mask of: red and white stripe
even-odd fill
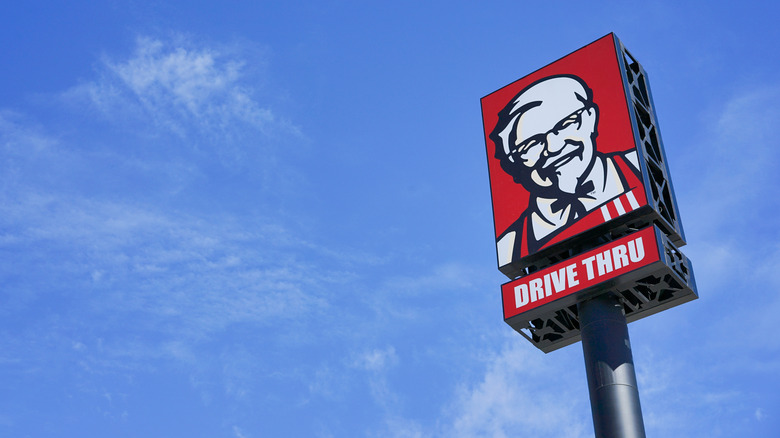
[[[601,207],[601,211],[605,222],[639,208],[639,205],[632,191],[630,191],[609,202]]]

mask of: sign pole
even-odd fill
[[[645,438],[645,433],[633,360],[626,319],[623,312],[623,306],[617,297],[610,293],[604,293],[594,298],[578,303],[581,335],[595,432],[596,438]]]

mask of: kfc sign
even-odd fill
[[[610,34],[486,96],[481,101],[493,209],[498,267],[511,281],[501,286],[504,321],[545,353],[580,340],[579,303],[607,292],[619,298],[628,323],[698,297],[691,263],[679,249],[685,242],[647,74],[614,34]]]
[[[580,236],[594,236],[658,209],[648,186],[645,154],[636,119],[641,116],[632,102],[633,89],[627,85],[625,56],[616,37],[611,34],[481,99],[493,205],[496,245],[499,269],[512,279],[527,273],[521,270],[545,255],[575,243]],[[648,219],[639,225],[644,226],[656,222],[667,224],[662,220]],[[554,256],[547,259],[553,261],[561,257]]]

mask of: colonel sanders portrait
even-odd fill
[[[500,162],[501,168],[529,193],[529,204],[516,221],[497,237],[499,266],[503,266],[544,248],[565,230],[587,219],[587,223],[605,222],[616,216],[639,207],[633,189],[641,186],[641,178],[634,144],[629,144],[622,148],[629,152],[603,153],[597,149],[599,110],[593,99],[593,92],[582,79],[572,75],[555,75],[536,81],[519,92],[498,114],[498,123],[489,136],[495,146],[495,156]]]

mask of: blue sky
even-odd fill
[[[593,433],[580,343],[545,356],[502,321],[491,212],[479,98],[613,30],[648,71],[688,242],[683,251],[693,261],[701,299],[629,325],[648,437],[772,437],[780,427],[780,341],[775,333],[780,304],[777,172],[780,162],[775,134],[780,108],[778,5],[756,2],[554,2],[254,2],[30,2],[5,6],[0,24],[0,278],[0,435],[18,437],[459,437],[592,437]]]

